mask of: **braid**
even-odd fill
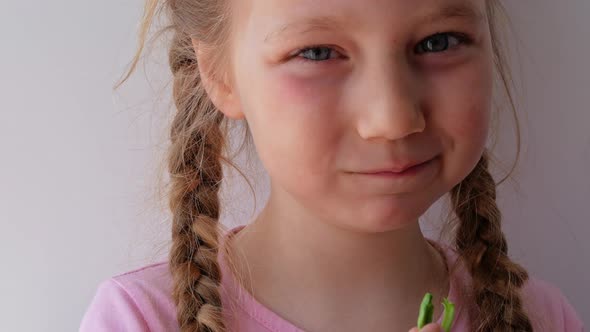
[[[173,215],[172,236],[172,246],[169,258],[170,268],[174,283],[173,296],[177,309],[177,317],[181,331],[202,332],[224,332],[225,328],[222,317],[222,305],[219,291],[221,279],[220,267],[217,259],[220,229],[218,222],[220,211],[218,194],[222,178],[222,170],[220,155],[225,143],[220,126],[223,115],[215,110],[200,83],[200,78],[195,55],[190,49],[190,39],[187,35],[176,32],[169,56],[170,66],[174,75],[173,92],[174,100],[178,111],[171,125],[171,146],[169,151],[168,164],[171,181],[169,204]]]
[[[507,243],[501,228],[501,215],[496,203],[496,185],[488,169],[488,156],[485,150],[479,162],[466,179],[452,189],[451,196],[453,207],[459,221],[455,244],[458,252],[470,272],[473,279],[473,296],[479,310],[471,319],[473,325],[470,329],[478,332],[491,331],[532,331],[532,325],[522,306],[520,296],[518,292],[528,278],[527,271],[508,257]],[[479,322],[477,328],[474,322]]]

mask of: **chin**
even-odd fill
[[[435,203],[438,196],[434,197],[426,196],[419,197],[409,194],[405,195],[385,196],[381,199],[373,199],[363,204],[357,204],[357,208],[352,211],[348,209],[343,217],[346,222],[347,228],[351,228],[359,231],[375,233],[378,232],[387,232],[402,229],[417,224],[420,217]]]
[[[355,214],[356,217],[347,222],[347,228],[353,229],[360,232],[373,233],[389,232],[412,226],[417,223],[420,217],[426,210],[422,211],[422,209],[418,210],[388,208],[388,210],[374,210],[368,213]]]

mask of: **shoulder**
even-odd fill
[[[125,289],[128,293],[135,297],[138,302],[145,302],[161,304],[172,304],[171,294],[172,292],[172,278],[169,270],[169,266],[167,262],[161,262],[148,265],[111,277],[110,282],[118,284],[121,288]]]
[[[109,331],[173,331],[178,329],[175,314],[175,307],[171,297],[172,291],[172,281],[166,261],[148,265],[114,276],[102,281],[99,285],[93,299],[82,320],[80,331],[86,332]]]
[[[578,332],[584,331],[583,323],[577,313],[566,297],[558,287],[548,282],[533,275],[529,275],[529,278],[522,288],[521,295],[523,306],[531,319],[535,330],[546,331],[563,331],[567,332],[571,331]]]
[[[529,273],[529,277],[521,289],[520,292],[522,304],[533,325],[534,331],[549,331],[580,332],[585,331],[582,321],[576,311],[570,303],[567,298],[559,288],[549,282]],[[447,254],[451,264],[457,263],[458,270],[454,277],[454,286],[458,296],[465,297],[469,297],[472,279],[459,258],[457,252],[450,246],[440,243],[435,243],[442,246]]]

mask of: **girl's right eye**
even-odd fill
[[[332,54],[333,55],[337,53],[334,48],[325,46],[310,46],[312,47],[307,47],[297,52],[296,55],[299,59],[300,57],[302,61],[311,62],[319,62],[326,61],[332,58]]]

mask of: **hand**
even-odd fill
[[[412,328],[409,332],[443,332],[443,331],[442,327],[438,324],[434,323],[432,323],[425,325],[422,329],[418,329],[418,327],[416,327]]]

